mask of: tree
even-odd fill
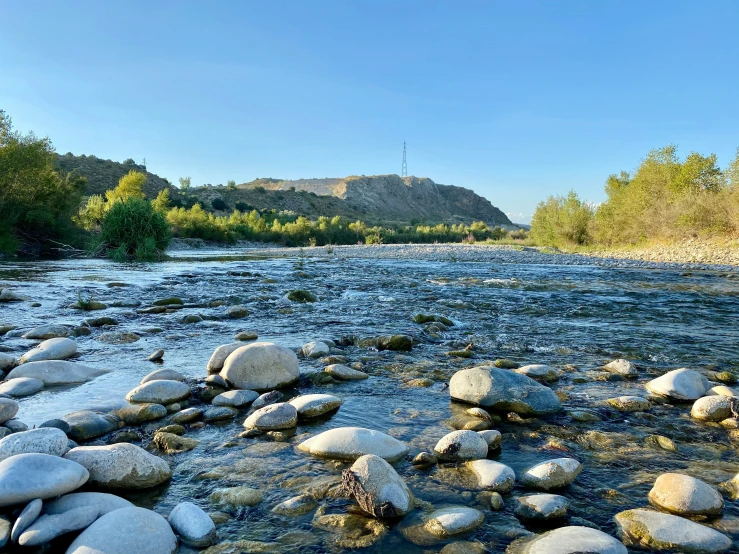
[[[191,187],[191,178],[189,177],[180,177],[179,179],[179,183],[181,191],[186,194],[188,193]]]
[[[228,181],[227,182],[227,189],[230,190],[236,190],[236,183],[234,180],[230,180]]]
[[[530,234],[532,239],[541,244],[552,246],[566,246],[587,244],[590,240],[588,228],[594,212],[593,207],[579,199],[576,192],[572,191],[566,196],[551,196],[545,201],[538,205],[533,216]]]
[[[160,191],[155,199],[151,202],[153,207],[155,211],[166,214],[170,206],[170,202],[169,189],[165,188]]]
[[[131,169],[128,174],[124,175],[120,180],[116,188],[106,192],[106,199],[110,205],[118,201],[125,200],[132,198],[145,198],[142,188],[146,181],[146,174]]]
[[[11,254],[20,248],[29,253],[43,253],[51,250],[55,241],[73,238],[75,231],[72,218],[79,206],[86,181],[75,173],[62,173],[55,169],[56,154],[50,140],[46,138],[38,138],[32,133],[25,135],[13,130],[11,118],[0,109],[0,215],[0,251]]]

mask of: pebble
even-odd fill
[[[16,543],[23,532],[27,528],[37,519],[41,512],[43,505],[43,501],[40,499],[34,499],[26,505],[14,523],[11,533],[11,541]]]
[[[210,546],[217,542],[217,534],[215,525],[206,512],[196,505],[190,502],[182,502],[173,508],[168,518],[169,523],[182,542],[187,545],[202,548]]]

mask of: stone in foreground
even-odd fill
[[[689,517],[702,516],[715,516],[720,514],[724,505],[723,499],[717,490],[701,480],[680,473],[665,473],[658,477],[648,496],[650,502],[659,508],[675,514]]]
[[[80,492],[67,494],[56,499],[45,503],[43,513],[51,515],[61,514],[71,510],[83,507],[91,507],[95,509],[97,518],[109,512],[122,508],[133,507],[132,503],[125,499],[115,495],[107,493],[93,492]]]
[[[172,472],[167,462],[135,445],[127,443],[119,443],[105,446],[86,446],[74,448],[65,455],[65,459],[74,461],[86,468],[90,474],[90,482],[103,487],[114,489],[137,489],[153,487],[162,483],[171,478]]]
[[[236,342],[218,346],[214,351],[207,365],[207,369],[208,373],[216,373],[221,371],[225,361],[232,352],[245,345],[241,342]]]
[[[65,337],[61,337],[45,340],[36,347],[21,356],[20,361],[21,364],[35,361],[54,360],[62,360],[74,356],[77,352],[77,345],[75,341]]]
[[[13,397],[23,397],[32,395],[43,390],[44,386],[43,381],[34,378],[26,377],[20,377],[11,379],[0,384],[0,394],[4,394]]]
[[[392,463],[402,458],[407,453],[408,449],[404,443],[381,432],[359,427],[343,427],[329,430],[310,438],[298,445],[298,449],[318,457],[348,461],[353,461],[366,454],[374,454]]]
[[[656,395],[666,397],[677,400],[696,400],[704,395],[711,387],[709,382],[702,374],[695,370],[684,368],[680,368],[669,372],[657,378],[646,383],[645,388],[650,392]]]
[[[217,535],[215,525],[208,514],[196,505],[190,502],[182,502],[173,508],[167,520],[175,532],[185,544],[199,548],[210,546],[214,544],[217,540]]]
[[[439,538],[444,538],[456,535],[470,531],[480,526],[484,519],[483,513],[473,508],[465,507],[451,507],[434,511],[429,515],[425,525],[427,531]]]
[[[180,381],[168,380],[153,380],[138,386],[129,392],[126,396],[126,400],[132,403],[151,403],[165,405],[175,403],[190,397],[190,389],[188,385]]]
[[[34,429],[9,435],[0,440],[0,462],[15,455],[26,453],[39,453],[62,457],[68,451],[68,440],[66,434],[59,429],[46,427]]]
[[[536,494],[516,498],[517,504],[515,509],[515,513],[519,518],[533,520],[549,520],[563,518],[566,516],[570,504],[568,499],[560,495],[548,494]]]
[[[439,440],[434,448],[434,452],[439,460],[448,462],[480,459],[486,457],[488,452],[488,445],[484,438],[476,432],[468,430],[458,430],[447,434]]]
[[[263,391],[287,386],[297,381],[299,377],[298,359],[293,351],[285,347],[266,342],[256,342],[238,348],[229,355],[225,361],[221,375],[236,388]]]
[[[289,402],[297,411],[299,418],[303,419],[317,417],[339,408],[343,402],[339,397],[327,394],[311,394],[307,395],[302,395],[292,399]]]
[[[242,408],[250,404],[260,396],[255,391],[238,389],[240,390],[233,390],[222,393],[213,398],[212,405],[217,406],[223,406],[237,408]]]
[[[620,541],[601,531],[587,527],[577,526],[562,527],[530,538],[520,539],[513,544],[517,546],[508,550],[517,554],[627,554],[627,548]]]
[[[298,413],[293,405],[286,403],[277,403],[265,407],[258,410],[253,413],[244,421],[243,426],[247,429],[255,429],[265,431],[288,429],[296,426],[297,423]]]
[[[547,387],[526,376],[489,366],[461,370],[455,373],[450,382],[450,393],[452,398],[458,400],[481,406],[498,410],[512,411],[524,415],[542,415],[554,413],[560,410],[561,404],[555,393]]]
[[[376,455],[370,454],[358,458],[350,468],[344,471],[342,478],[342,487],[352,495],[363,510],[378,518],[392,518],[405,515],[413,509],[413,496],[403,480],[388,462]]]
[[[606,371],[627,377],[634,377],[638,376],[638,372],[636,368],[630,361],[623,359],[617,359],[607,364],[603,367]]]
[[[323,370],[332,377],[339,380],[363,380],[368,378],[368,374],[341,364],[331,364]]]
[[[581,463],[572,458],[558,458],[535,465],[521,475],[521,480],[522,484],[528,487],[539,489],[547,491],[553,489],[565,487],[572,483],[582,470]]]
[[[82,506],[66,511],[60,514],[48,515],[43,515],[35,521],[19,536],[18,543],[22,546],[38,546],[46,543],[61,535],[87,528],[90,525],[99,517],[97,509],[93,506]]]
[[[70,438],[76,441],[82,441],[101,436],[119,428],[119,424],[122,424],[120,418],[111,414],[100,413],[86,410],[65,415],[63,420],[69,425],[70,429],[68,434]]]
[[[11,419],[16,415],[20,408],[20,404],[16,401],[12,399],[0,397],[0,425]]]
[[[644,549],[676,551],[692,554],[709,554],[723,552],[733,547],[731,539],[718,531],[678,516],[663,513],[644,509],[625,510],[614,517],[620,538],[626,545]]]
[[[732,417],[732,398],[729,396],[717,395],[701,397],[695,401],[691,410],[691,417],[703,421],[719,422],[728,418]]]
[[[101,517],[80,534],[68,548],[65,554],[173,554],[177,549],[177,540],[170,526],[164,518],[155,512],[143,508],[131,507],[113,511]]]
[[[89,479],[89,471],[78,463],[60,457],[38,453],[27,453],[13,456],[0,463],[0,507],[10,506],[26,503],[37,498],[44,499],[53,498],[74,490],[82,486]]]
[[[515,482],[515,473],[512,468],[502,463],[491,460],[483,459],[467,462],[466,467],[473,472],[477,480],[477,486],[483,489],[500,493],[506,493],[513,489]]]
[[[99,376],[106,374],[109,370],[94,368],[83,364],[62,360],[47,360],[45,361],[34,361],[23,364],[15,368],[7,375],[7,379],[12,379],[20,377],[28,377],[37,379],[43,382],[45,386],[56,386],[85,383],[94,379]]]

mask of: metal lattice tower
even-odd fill
[[[406,143],[404,140],[403,155],[401,177],[407,177],[407,171],[406,150]]]

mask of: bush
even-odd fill
[[[571,191],[566,197],[558,196],[553,196],[538,205],[532,219],[530,235],[539,244],[551,246],[564,246],[583,245],[589,243],[591,239],[589,232],[589,227],[594,211],[592,206],[580,200],[575,192]]]
[[[228,209],[228,207],[224,200],[220,198],[215,198],[211,203],[211,205],[214,210],[221,211]]]
[[[104,217],[102,222],[100,239],[103,246],[114,259],[123,260],[135,257],[140,260],[151,260],[161,256],[169,243],[170,237],[170,229],[164,215],[153,208],[150,202],[144,199],[134,197],[116,202],[109,208]]]

